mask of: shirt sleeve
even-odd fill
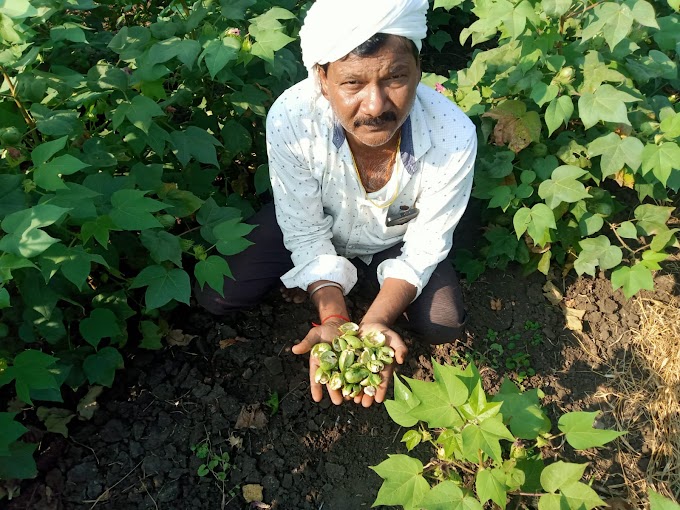
[[[476,133],[473,128],[471,136],[464,149],[453,154],[447,163],[438,168],[431,169],[427,176],[423,175],[422,191],[415,206],[419,209],[419,215],[409,223],[405,235],[401,255],[396,258],[383,261],[377,268],[378,280],[381,286],[386,278],[394,278],[404,280],[415,286],[417,290],[416,298],[420,295],[438,264],[446,258],[452,246],[453,233],[468,203],[472,186],[474,165],[477,149]]]
[[[304,290],[312,283],[319,280],[329,280],[341,284],[346,295],[357,282],[357,274],[355,266],[345,258],[338,255],[331,241],[333,218],[324,213],[321,195],[321,185],[313,175],[302,148],[293,134],[293,127],[285,109],[280,102],[271,108],[267,118],[266,133],[270,178],[275,204],[277,220],[283,234],[284,244],[291,253],[291,257],[294,267],[280,278],[287,288],[299,287]]]

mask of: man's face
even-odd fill
[[[330,103],[336,116],[350,138],[362,145],[370,147],[379,147],[391,140],[408,116],[412,107],[420,77],[420,66],[403,40],[395,36],[390,36],[386,44],[374,55],[361,57],[351,54],[344,59],[329,64],[326,72],[320,71],[322,93]]]

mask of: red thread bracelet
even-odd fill
[[[350,322],[350,319],[341,315],[337,314],[333,314],[328,316],[323,319],[322,320],[320,324],[319,324],[312,322],[312,326],[317,327],[322,325],[328,320],[332,318],[338,318],[342,319],[346,322]]]

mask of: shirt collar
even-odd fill
[[[417,96],[416,97],[411,112],[402,126],[402,135],[400,147],[402,161],[408,173],[412,175],[416,170],[416,163],[427,151],[431,146],[431,141],[422,106]],[[334,123],[332,141],[338,151],[346,140],[345,132],[340,123],[336,120]]]

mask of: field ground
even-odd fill
[[[383,405],[364,409],[351,404],[335,407],[327,399],[315,405],[309,395],[306,359],[292,355],[290,348],[316,318],[310,304],[288,305],[274,291],[266,303],[254,310],[218,320],[192,308],[173,326],[196,338],[176,336],[190,343],[156,352],[139,351],[128,359],[114,386],[99,398],[100,408],[91,421],[72,425],[69,439],[52,434],[35,437],[42,440],[39,464],[43,477],[23,484],[20,496],[9,503],[10,510],[105,509],[224,509],[265,508],[299,510],[354,510],[370,507],[382,480],[366,466],[379,464],[389,454],[406,452],[400,440],[405,431],[391,421]],[[618,498],[618,508],[641,508],[639,495],[650,481],[658,491],[677,497],[680,490],[679,430],[678,337],[678,263],[672,261],[656,278],[657,289],[628,301],[603,277],[552,282],[563,296],[560,305],[551,304],[545,295],[543,275],[523,276],[518,269],[488,272],[465,290],[470,319],[467,343],[453,346],[425,347],[405,332],[411,347],[410,357],[399,373],[418,378],[431,378],[431,357],[445,363],[466,356],[475,360],[483,375],[487,391],[494,392],[506,374],[517,380],[519,371],[528,372],[521,382],[526,388],[539,387],[546,393],[544,401],[554,424],[563,410],[603,410],[598,422],[604,426],[628,428],[630,434],[595,453],[578,455],[566,446],[561,451],[568,459],[591,463],[586,475],[594,475],[593,487],[605,498]],[[210,475],[200,478],[196,473],[201,462],[190,448],[208,440],[213,451],[230,453],[230,465],[224,485]],[[369,304],[368,291],[362,288],[349,295],[353,316],[359,318]],[[263,486],[262,506],[248,506],[241,493],[246,484]],[[275,415],[267,404],[275,394],[280,402]],[[414,453],[424,459],[431,453],[421,444]]]

